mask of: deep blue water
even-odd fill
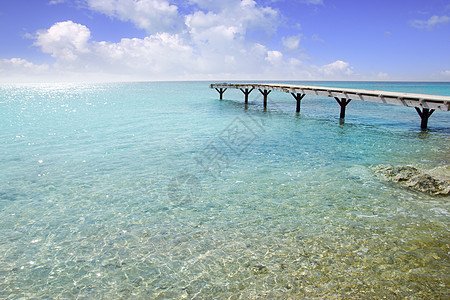
[[[270,93],[268,109],[264,112],[260,93],[253,92],[246,108],[241,91],[227,90],[222,102],[206,82],[163,82],[159,83],[134,83],[7,85],[0,86],[0,287],[0,298],[225,298],[338,297],[363,295],[370,297],[445,297],[449,295],[449,197],[429,195],[380,180],[369,167],[381,164],[410,165],[426,170],[448,166],[450,161],[450,113],[438,111],[431,116],[428,131],[420,131],[420,118],[412,108],[357,101],[348,104],[345,124],[339,121],[339,106],[332,98],[307,96],[302,100],[301,115],[295,114],[295,102],[291,95],[276,92]],[[300,84],[450,95],[450,83],[294,82]]]

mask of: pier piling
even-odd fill
[[[340,112],[340,119],[344,119],[345,117],[345,111],[347,104],[351,102],[351,99],[342,98],[340,99],[337,97],[335,97],[336,100],[339,104],[341,109]]]
[[[226,88],[215,88],[218,93],[219,91],[220,96],[220,100],[224,99],[223,98],[223,93],[228,89]]]
[[[301,101],[304,97],[306,94],[295,93],[291,93],[294,98],[295,98],[297,103],[296,106],[296,112],[299,113],[300,111],[300,107]]]
[[[420,109],[421,108],[415,107],[416,110],[421,118],[421,129],[427,129],[428,121],[429,117],[432,115],[435,110],[433,109],[423,108],[422,112]]]
[[[239,89],[244,93],[245,97],[245,104],[248,104],[248,95],[255,89],[253,88],[249,90],[248,88],[245,88],[245,90],[242,88]]]
[[[263,100],[264,108],[267,108],[267,97],[269,93],[270,95],[271,90],[265,90],[259,89],[260,92],[263,96]]]

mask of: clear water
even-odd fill
[[[425,170],[450,163],[450,113],[437,111],[429,120],[429,131],[420,131],[418,114],[411,108],[353,101],[348,105],[345,124],[338,121],[339,105],[330,98],[307,96],[302,102],[301,115],[295,115],[295,101],[290,95],[274,92],[269,95],[269,108],[264,112],[260,93],[252,92],[247,108],[243,103],[243,94],[238,91],[227,91],[222,102],[206,82],[134,83],[59,85],[13,85],[0,88],[0,298],[132,298],[151,299],[204,298],[375,297],[444,298],[450,296],[449,196],[432,196],[379,180],[369,166],[385,163],[414,165]],[[303,84],[443,94],[450,95],[450,83],[387,83],[299,82]]]

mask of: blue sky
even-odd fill
[[[342,0],[149,0],[15,0],[0,2],[0,82],[69,81],[198,80],[388,80],[450,81],[450,2],[441,0],[346,1]]]

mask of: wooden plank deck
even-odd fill
[[[300,112],[300,102],[304,95],[312,95],[334,97],[341,107],[341,118],[345,118],[345,106],[352,100],[368,101],[396,105],[400,105],[415,108],[422,119],[421,128],[427,128],[428,119],[435,110],[446,111],[450,111],[450,96],[433,95],[372,90],[339,88],[312,86],[272,83],[214,83],[209,86],[216,89],[219,92],[221,100],[224,92],[229,88],[240,89],[245,95],[245,100],[247,104],[249,93],[254,90],[259,90],[264,98],[264,107],[267,107],[267,96],[272,91],[280,91],[292,94],[297,101],[297,112]]]

